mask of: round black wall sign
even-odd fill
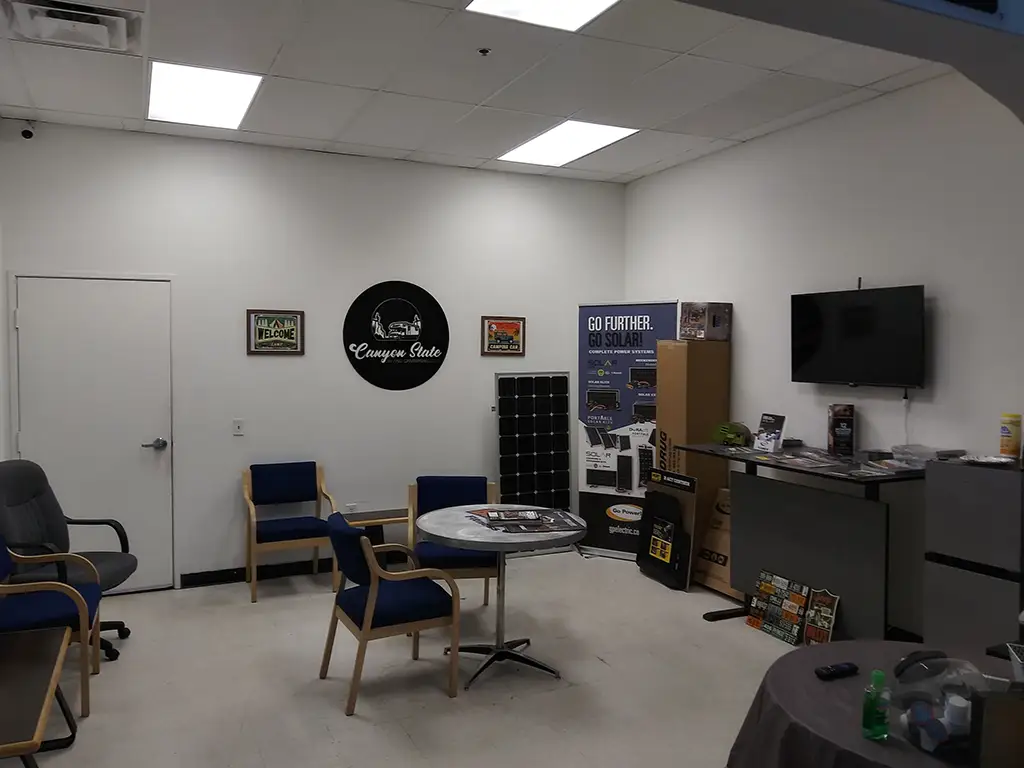
[[[424,384],[441,368],[447,353],[449,344],[449,327],[443,309],[430,293],[418,286],[404,281],[386,281],[370,287],[356,298],[349,309],[344,322],[343,337],[346,353],[353,367],[360,376],[375,386],[390,390],[408,390]]]

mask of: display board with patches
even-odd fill
[[[422,385],[435,375],[443,364],[449,347],[449,326],[443,309],[430,293],[418,286],[404,281],[387,281],[372,286],[359,295],[351,305],[344,321],[343,336],[345,351],[353,367],[362,378],[375,386],[389,390],[408,390]]]
[[[798,645],[801,640],[809,593],[808,586],[762,570],[759,575],[756,593],[750,597],[750,611],[745,623],[792,645]]]
[[[569,374],[563,373],[500,374],[496,375],[499,457],[499,490],[501,503],[522,504],[569,510],[571,505],[569,391]]]

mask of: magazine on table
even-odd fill
[[[490,528],[508,533],[535,533],[573,531],[581,530],[583,526],[568,513],[560,510],[539,509],[535,510],[518,510],[504,511],[492,510],[487,512],[488,524]]]

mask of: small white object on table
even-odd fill
[[[586,534],[586,523],[574,514],[570,517],[582,527],[573,531],[508,533],[488,526],[487,511],[557,511],[532,506],[508,504],[484,504],[459,506],[435,510],[417,518],[416,527],[424,539],[450,547],[498,553],[496,638],[494,644],[472,644],[459,646],[460,653],[481,654],[486,658],[464,687],[469,688],[479,675],[496,661],[513,661],[545,671],[560,679],[558,670],[517,650],[531,645],[528,638],[505,641],[505,603],[506,555],[510,552],[533,551],[568,546],[581,540]]]

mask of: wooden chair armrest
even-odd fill
[[[456,601],[460,600],[458,587],[454,578],[449,574],[442,570],[434,568],[419,568],[400,572],[383,572],[379,574],[382,579],[390,581],[400,581],[411,580],[421,578],[427,578],[435,580],[442,580],[447,583],[451,591],[453,599]]]
[[[320,485],[321,494],[328,500],[332,513],[338,511],[337,503],[333,495],[329,493],[324,480]]]
[[[91,572],[96,584],[100,582],[98,571],[89,560],[79,555],[71,553],[63,553],[40,555],[22,555],[8,550],[13,561],[18,564],[35,565],[50,563],[62,563],[66,564],[75,563]],[[43,584],[59,584],[56,582],[36,582]]]
[[[395,543],[390,544],[374,545],[372,550],[376,553],[399,552],[405,554],[412,564],[414,568],[420,568],[420,562],[414,550],[404,545]]]

